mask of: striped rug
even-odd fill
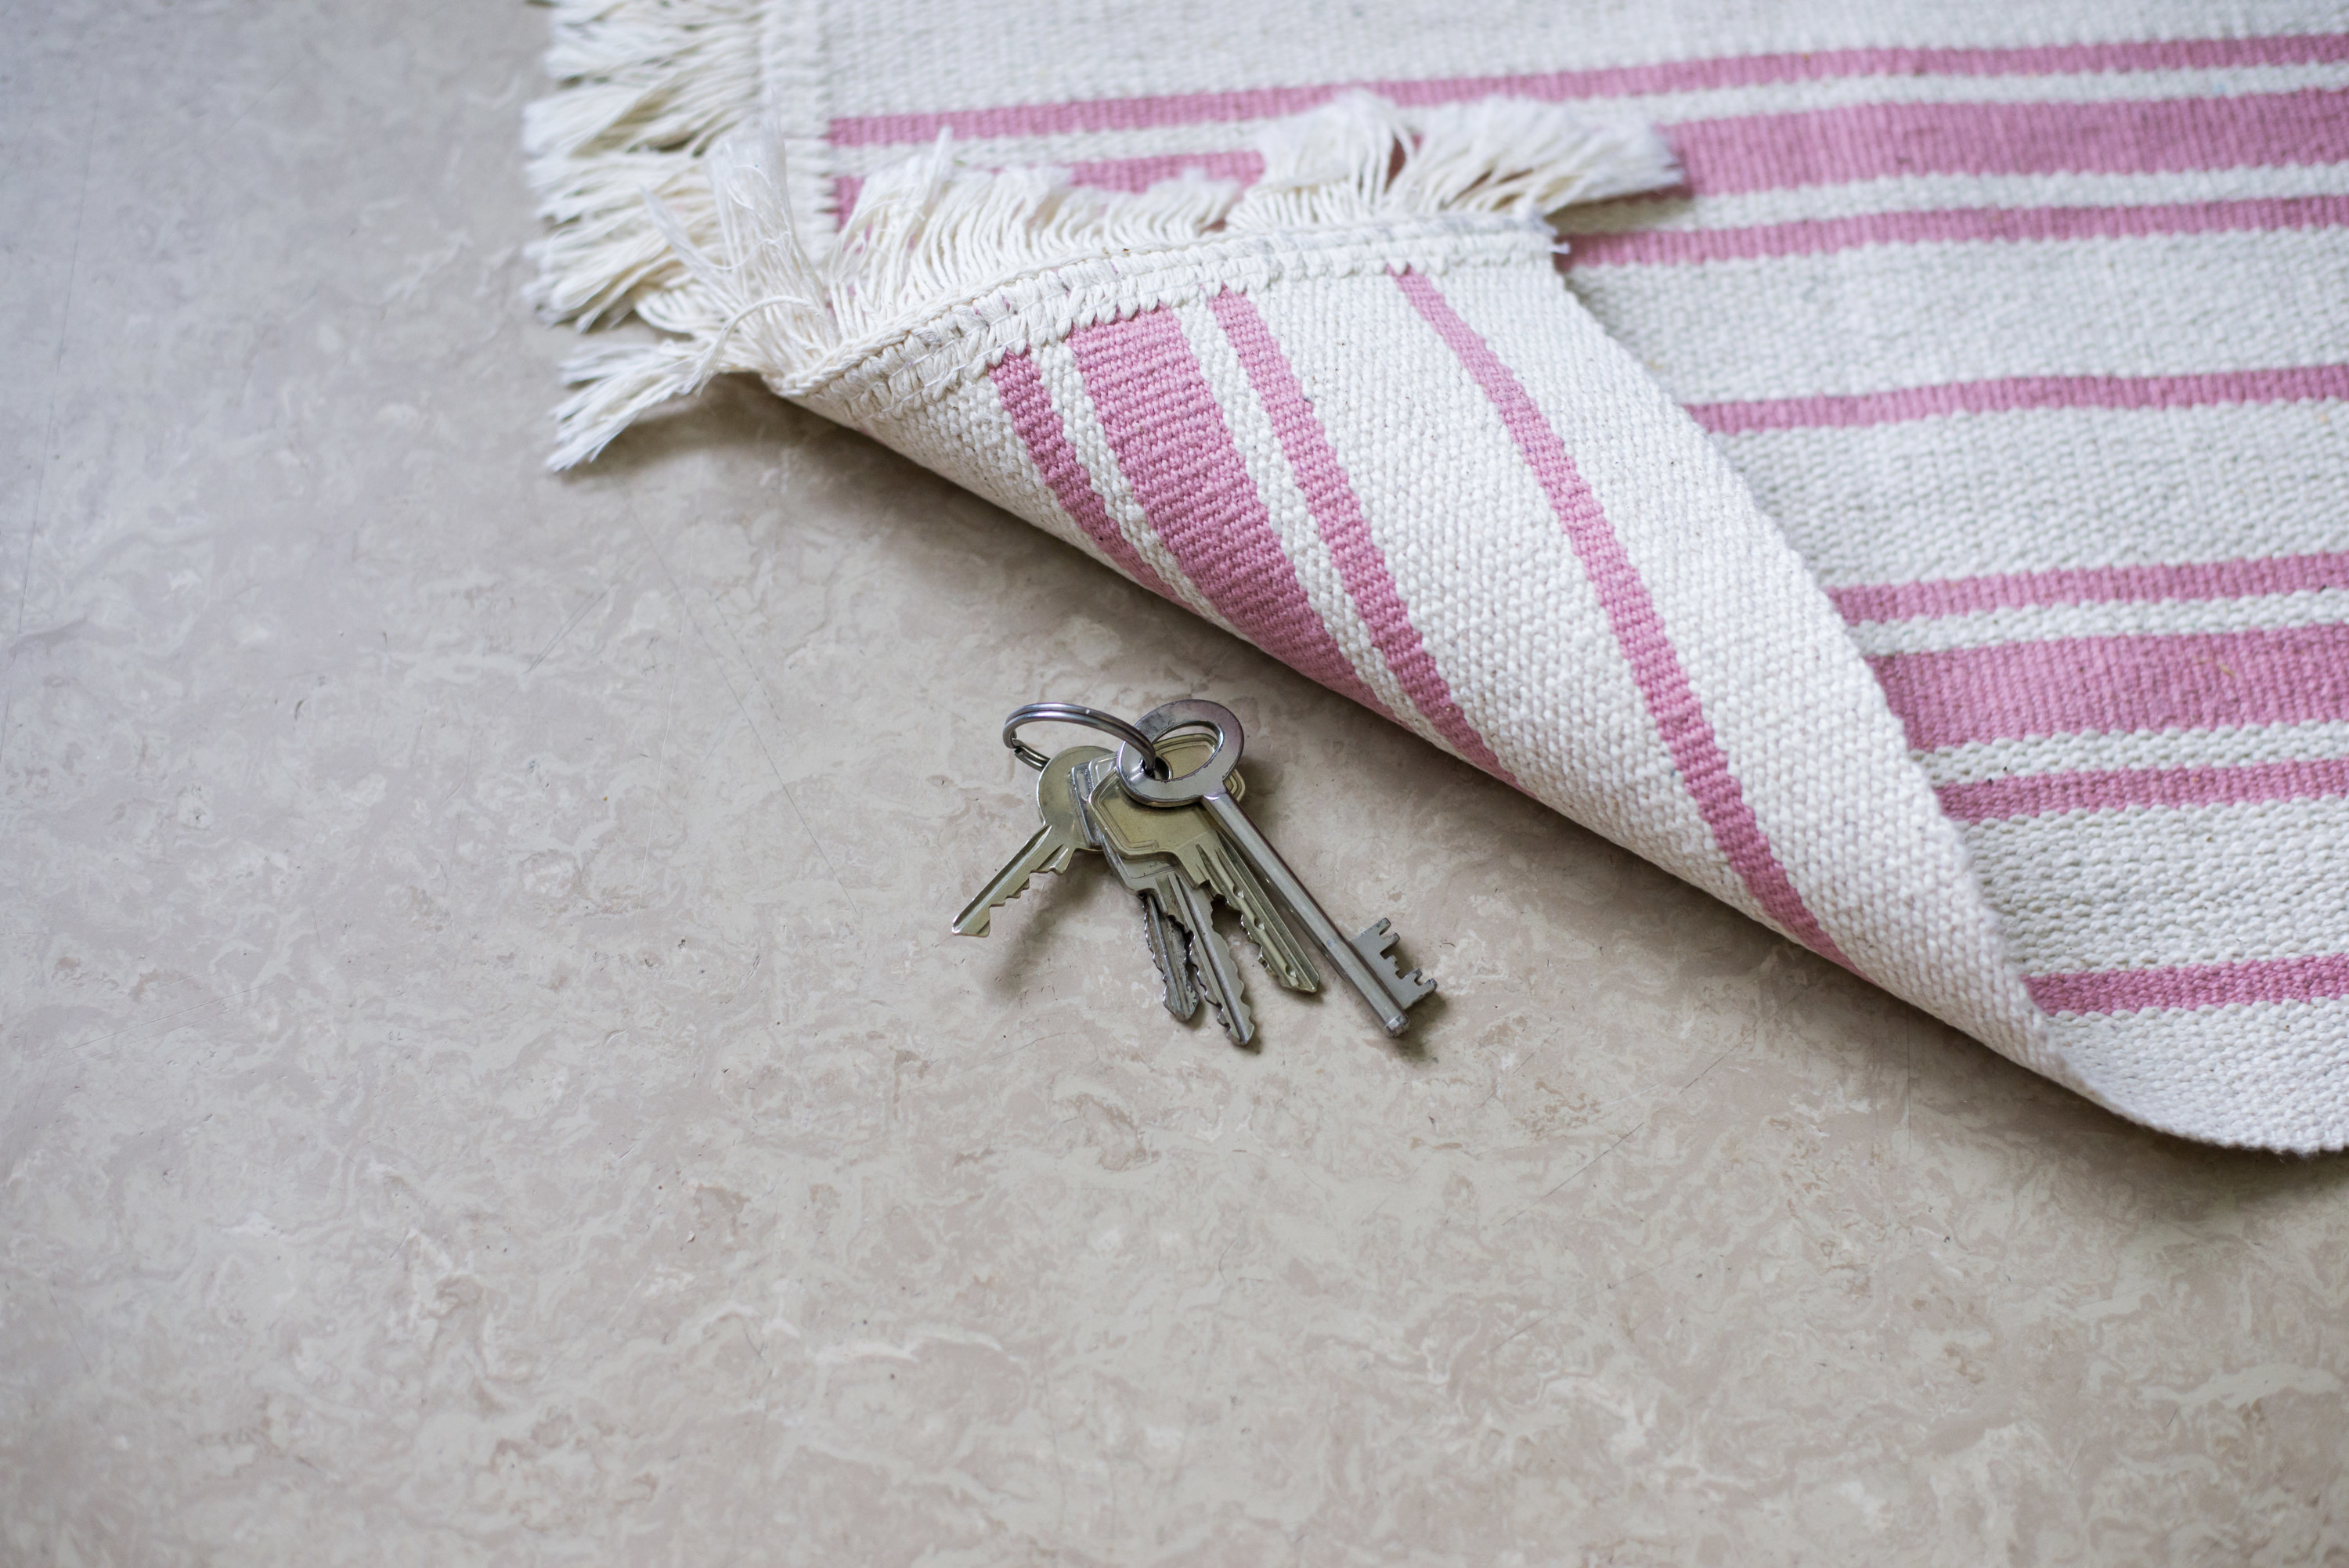
[[[1263,126],[1361,88],[1418,107],[1508,95],[1589,105],[1660,123],[1687,171],[1682,189],[1568,210],[1565,284],[1714,439],[1839,612],[1964,846],[2056,1048],[2128,1114],[2201,1138],[2305,1150],[2349,1143],[2349,26],[2333,6],[2060,3],[1969,9],[1909,1],[1757,8],[1713,0],[1618,11],[1547,5],[1041,3],[958,5],[949,26],[922,0],[710,4],[697,93],[640,98],[631,146],[654,181],[725,125],[762,112],[783,133],[802,231],[822,236],[875,171],[949,133],[987,166],[1060,165],[1088,184],[1135,191],[1187,170],[1252,181]],[[1371,582],[1355,596],[1395,682],[1453,748],[1505,775]],[[1046,481],[1092,470],[1061,450],[1038,364],[1011,356],[993,381]],[[1289,620],[1270,651],[1382,711],[1390,708],[1311,614]],[[1221,330],[1272,421],[1299,404],[1231,295]],[[1065,374],[1083,383],[1087,353],[1152,351],[1145,317],[1071,338]],[[1248,583],[1181,581],[1112,530],[1131,576],[1211,603]],[[1309,440],[1288,456],[1309,490],[1318,459]],[[1146,440],[1154,423],[1109,418]]]

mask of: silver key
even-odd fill
[[[1145,889],[1135,893],[1143,915],[1145,942],[1162,977],[1164,1006],[1177,1020],[1187,1022],[1195,1016],[1202,998],[1192,974],[1190,954],[1183,928],[1170,917],[1154,892]],[[1194,733],[1171,738],[1159,750],[1171,766],[1185,769],[1206,759],[1213,750],[1213,739]],[[1089,799],[1092,787],[1085,781],[1098,770],[1091,769],[1073,779],[1080,810],[1085,816],[1088,835],[1096,847],[1102,839],[1100,825],[1091,813]],[[1244,781],[1235,775],[1230,782],[1236,796],[1244,790]]]
[[[1177,861],[1195,883],[1220,897],[1238,913],[1246,934],[1257,945],[1269,974],[1289,989],[1310,993],[1319,989],[1319,976],[1309,954],[1248,868],[1234,853],[1211,816],[1199,807],[1151,807],[1134,802],[1111,769],[1098,769],[1099,783],[1081,791],[1084,807],[1098,836],[1127,856],[1168,855]],[[1179,752],[1171,745],[1161,753],[1178,772],[1191,756],[1206,748],[1187,746]]]
[[[1103,853],[1128,885],[1153,894],[1186,939],[1190,978],[1195,982],[1198,993],[1215,1011],[1225,1032],[1236,1044],[1246,1046],[1253,1039],[1254,1026],[1237,962],[1214,924],[1211,902],[1172,858],[1155,857],[1132,861],[1104,844]]]
[[[953,922],[952,930],[958,934],[985,937],[990,930],[992,911],[1022,893],[1037,873],[1063,872],[1079,851],[1094,849],[1087,822],[1075,796],[1072,777],[1077,768],[1109,758],[1110,753],[1098,747],[1070,748],[1052,757],[1040,774],[1037,788],[1041,826]]]
[[[1123,883],[1139,894],[1151,895],[1187,940],[1190,968],[1200,993],[1215,1010],[1225,1031],[1237,1044],[1247,1045],[1253,1039],[1253,1022],[1237,962],[1214,923],[1210,898],[1173,857],[1164,855],[1126,856],[1104,835],[1098,847]],[[1088,782],[1097,786],[1107,781],[1112,763],[1093,764],[1094,777],[1078,776],[1080,793],[1089,796]]]
[[[1082,746],[1065,749],[1050,759],[1037,779],[1040,828],[954,922],[952,929],[958,934],[984,936],[990,932],[992,911],[1019,895],[1038,873],[1064,872],[1079,851],[1098,851],[1095,831],[1081,803],[1075,782],[1078,770],[1091,765],[1107,768],[1112,754],[1099,747]],[[1182,941],[1153,892],[1140,892],[1145,939],[1161,973],[1166,1008],[1176,1017],[1186,1021],[1196,1014],[1200,998],[1191,981]]]
[[[1219,705],[1194,698],[1162,706],[1140,720],[1137,727],[1154,741],[1175,729],[1203,725],[1216,732],[1216,748],[1209,761],[1185,775],[1154,779],[1146,772],[1146,758],[1131,746],[1121,746],[1113,766],[1127,793],[1144,805],[1175,807],[1196,803],[1206,809],[1240,857],[1282,901],[1378,1016],[1390,1036],[1400,1036],[1409,1026],[1405,1010],[1434,990],[1434,983],[1416,970],[1405,975],[1390,952],[1398,938],[1385,919],[1347,940],[1309,891],[1237,803],[1226,784],[1245,746],[1237,717]]]

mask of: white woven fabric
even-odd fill
[[[557,10],[564,90],[533,112],[533,168],[554,219],[541,302],[557,316],[642,315],[688,335],[673,348],[602,356],[571,423],[574,458],[636,410],[717,369],[750,368],[1754,914],[2125,1115],[2198,1139],[2308,1150],[2349,1140],[2349,38],[2324,7],[1816,5],[1760,12],[1714,0],[1630,14],[1493,4],[1475,20],[1397,0],[1330,5],[966,5],[948,28],[916,0],[623,0]],[[979,167],[1065,166],[1080,185],[1135,191],[1185,170],[1250,183],[1267,128],[1360,83],[1420,112],[1506,93],[1654,118],[1687,166],[1680,191],[1568,209],[1574,265],[1561,285],[1538,229],[1432,197],[1266,225],[1196,183],[1135,207],[1146,241],[1072,240],[955,291],[951,255],[848,332],[841,299],[857,242],[824,261],[836,212],[945,130]],[[705,154],[730,130],[741,169],[711,185]],[[782,170],[740,150],[761,123],[782,140]]]

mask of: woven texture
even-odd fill
[[[557,101],[534,124],[542,187],[574,193],[548,274],[596,223],[644,253],[624,287],[549,304],[659,311],[682,275],[608,192],[665,182],[690,222],[694,162],[711,136],[764,115],[783,135],[797,224],[814,245],[872,175],[948,130],[984,165],[1057,164],[1095,185],[1136,191],[1187,169],[1248,182],[1261,127],[1363,83],[1401,104],[1465,102],[1495,93],[1607,104],[1661,120],[1688,174],[1684,190],[1568,211],[1573,263],[1563,285],[1537,238],[1500,222],[1324,237],[1322,264],[1268,242],[1210,241],[1140,263],[1038,275],[1012,305],[968,301],[807,398],[2016,1057],[2139,1120],[2204,1140],[2308,1150],[2349,1144],[2349,36],[2318,6],[1788,7],[1782,15],[1695,5],[1633,16],[1488,5],[1475,26],[1397,0],[1337,7],[966,5],[949,29],[911,0],[776,4],[654,8],[629,80],[616,115]],[[574,38],[614,40],[626,6],[573,15]]]

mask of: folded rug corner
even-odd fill
[[[2349,1145],[2349,455],[2323,428],[2348,388],[2349,310],[2243,291],[2245,277],[2339,275],[2349,203],[2322,189],[2349,156],[2340,39],[2159,40],[2135,7],[2106,6],[2106,42],[1974,46],[1932,44],[1935,12],[1887,11],[1921,42],[1654,59],[1644,39],[1537,30],[1547,69],[1415,75],[1416,12],[1304,66],[1297,88],[1217,87],[1195,53],[1169,56],[1163,92],[1104,101],[1078,93],[1104,21],[1064,20],[1067,59],[1027,62],[1019,101],[957,102],[963,73],[925,55],[913,13],[884,82],[873,15],[843,34],[812,0],[564,0],[549,66],[565,85],[531,114],[526,141],[549,230],[535,302],[583,327],[634,314],[667,335],[582,356],[554,461],[584,461],[644,410],[733,371],[884,442],[2047,1076],[2146,1124],[2210,1141],[2309,1150]],[[2245,370],[2175,370],[2176,324],[2095,309],[2126,259],[2150,300],[2172,285],[2160,244],[2214,236],[2220,304],[2283,363]],[[2322,77],[2322,102],[2243,103],[2279,69]],[[2255,500],[2226,499],[2227,474],[2263,457],[2288,465]],[[2145,95],[2132,73],[2208,95],[2191,114]],[[1690,104],[1719,111],[1655,132],[1649,112]],[[1544,217],[1567,208],[1574,287]],[[1995,80],[2002,96],[1968,105],[1946,85]],[[2217,167],[2253,194],[2206,200]]]

